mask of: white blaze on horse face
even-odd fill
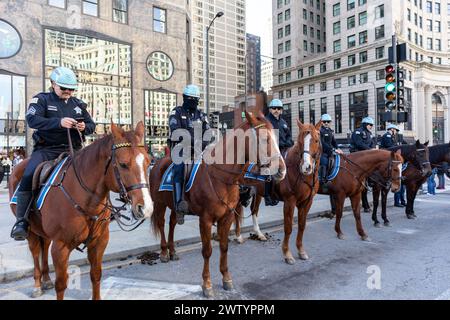
[[[398,166],[399,168],[399,176],[401,182],[402,174],[402,168],[403,166],[401,162]]]
[[[144,202],[144,206],[142,209],[146,218],[150,218],[153,212],[153,208],[154,208],[153,202],[151,198],[150,191],[148,188],[142,188],[144,189],[140,189],[142,193]],[[146,170],[144,168],[144,163],[145,157],[141,152],[136,158],[136,164],[138,165],[140,172],[140,176],[141,180],[140,183],[145,184],[147,184],[146,174]]]
[[[312,169],[313,169],[312,158],[309,152],[310,152],[310,145],[312,137],[311,134],[309,134],[305,136],[304,140],[304,144],[303,163],[302,170],[303,174],[307,174],[311,173]]]

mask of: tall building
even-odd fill
[[[247,33],[246,37],[247,43],[246,41],[247,47],[246,46],[247,65],[246,69],[247,77],[246,83],[247,85],[247,93],[254,93],[258,91],[261,87],[261,37]]]
[[[267,93],[271,92],[272,91],[273,81],[273,61],[270,59],[263,60],[261,68],[261,85]]]
[[[246,49],[245,16],[245,0],[215,1],[198,0],[190,2],[192,21],[192,65],[193,83],[200,86],[202,94],[201,107],[203,107],[206,89],[206,55],[205,30],[218,12],[223,12],[224,16],[216,19],[209,32],[210,87],[210,113],[214,111],[221,111],[223,106],[233,106],[235,97],[245,92],[245,59]]]
[[[0,22],[0,127],[0,153],[6,153],[8,149],[27,146],[29,151],[32,145],[31,136],[32,130],[25,130],[25,115],[28,102],[37,93],[48,90],[50,86],[49,75],[54,68],[61,66],[72,68],[78,76],[79,88],[75,96],[84,100],[97,126],[95,138],[109,131],[110,121],[129,127],[141,120],[146,124],[146,142],[151,145],[152,152],[161,152],[166,144],[168,129],[168,117],[171,109],[181,102],[181,92],[189,80],[190,66],[190,12],[185,0],[162,1],[130,1],[126,0],[108,1],[76,1],[54,0],[17,1],[5,0],[0,2],[1,17]]]
[[[438,143],[450,140],[450,116],[448,106],[450,95],[450,1],[400,0],[393,1],[381,0],[343,0],[330,2],[325,11],[326,34],[318,41],[319,23],[324,24],[318,16],[312,20],[319,7],[326,2],[318,0],[287,1],[272,0],[274,16],[279,17],[273,21],[274,34],[278,35],[274,43],[275,54],[278,59],[274,73],[274,94],[285,102],[287,108],[291,109],[294,122],[296,117],[307,122],[317,122],[322,114],[326,112],[333,116],[336,135],[345,143],[349,133],[359,126],[363,117],[369,115],[377,119],[378,133],[382,134],[385,128],[381,116],[385,108],[384,94],[385,76],[384,70],[388,63],[388,49],[392,44],[392,35],[397,35],[399,43],[407,43],[407,61],[400,64],[406,71],[406,102],[409,113],[408,122],[404,124],[404,135],[412,140],[413,137]],[[287,34],[280,31],[288,25],[294,26],[303,25],[301,34]],[[300,61],[294,58],[299,51],[304,56]],[[317,45],[325,46],[326,50],[319,53]],[[313,53],[311,49],[313,35],[316,47]],[[291,43],[296,45],[287,47],[291,49],[286,51],[286,43]],[[289,10],[303,14],[286,14]],[[290,56],[290,63],[286,64],[286,59]],[[311,28],[316,28],[314,35]],[[325,44],[319,44],[325,39]]]

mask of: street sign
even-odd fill
[[[405,61],[407,61],[407,44],[405,43],[401,44],[398,44],[396,48],[397,56],[397,61],[395,62],[399,63]],[[389,57],[389,63],[395,63],[394,58],[393,51],[393,47],[389,47],[388,53]]]

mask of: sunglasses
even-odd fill
[[[76,90],[74,89],[62,87],[60,87],[60,90],[63,91],[71,91],[72,92]]]
[[[330,121],[323,121],[324,124],[330,124],[332,122]]]
[[[278,107],[276,108],[271,108],[272,110],[281,111],[284,109],[282,107]]]

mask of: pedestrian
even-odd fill
[[[438,167],[437,172],[438,177],[439,181],[439,184],[437,188],[439,190],[445,190],[445,175],[449,168],[449,164],[446,162],[444,162]]]
[[[10,156],[6,156],[2,161],[2,165],[4,174],[7,177],[5,189],[7,189],[8,188],[9,176],[11,170],[12,162],[9,157]]]
[[[12,167],[14,170],[14,167],[18,165],[18,164],[24,160],[24,159],[21,154],[17,149],[16,151],[14,151],[13,159],[12,163]]]
[[[1,184],[4,178],[5,172],[5,168],[3,166],[3,162],[4,158],[2,155],[0,158],[0,184]]]
[[[428,178],[427,182],[428,188],[428,194],[431,195],[436,195],[436,184],[435,179],[437,171],[436,167],[435,169],[432,170],[432,175]]]

